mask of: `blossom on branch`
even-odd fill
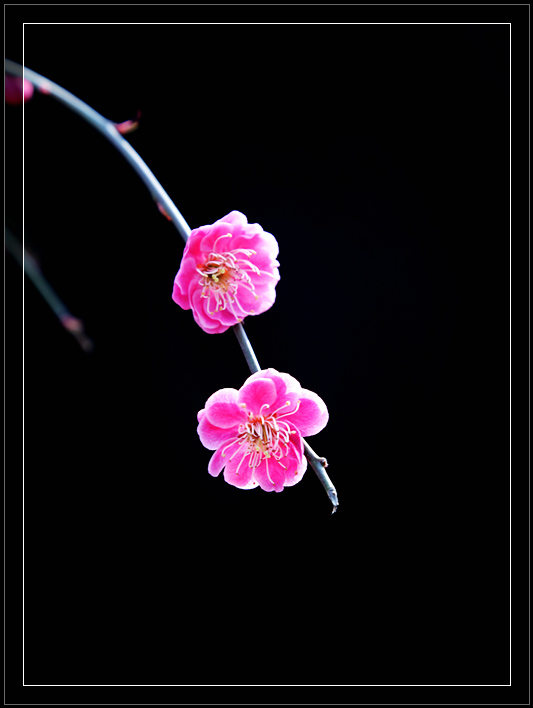
[[[13,76],[6,74],[5,77],[5,103],[11,105],[19,105],[30,100],[34,91],[33,85],[27,80],[17,76]]]
[[[269,233],[265,232],[259,224],[248,224],[246,216],[237,211],[233,211],[213,224],[194,229],[187,241],[179,270],[174,281],[173,300],[185,310],[192,309],[193,316],[198,325],[207,333],[222,333],[248,316],[263,313],[271,307],[275,300],[275,288],[279,278],[277,255],[279,251],[276,239]]]
[[[215,451],[208,465],[208,471],[213,476],[218,476],[224,467],[224,480],[234,486],[248,490],[259,485],[263,490],[281,492],[287,486],[292,486],[301,480],[307,467],[307,460],[304,454],[303,438],[317,433],[327,425],[329,415],[326,405],[318,395],[301,387],[298,381],[288,374],[270,368],[252,374],[238,391],[231,388],[222,389],[210,396],[202,410],[198,414],[198,433],[202,444],[208,449]]]

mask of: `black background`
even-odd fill
[[[242,25],[231,23],[210,25],[28,24],[24,32],[24,64],[69,90],[114,122],[142,115],[140,129],[128,137],[192,227],[213,222],[235,208],[278,238],[281,278],[274,307],[244,324],[261,365],[290,373],[325,400],[331,416],[327,427],[308,443],[326,459],[341,503],[334,517],[325,492],[310,467],[301,483],[278,494],[238,490],[206,473],[210,453],[196,435],[196,413],[219,387],[240,387],[249,373],[233,332],[207,336],[170,298],[183,247],[181,237],[160,214],[143,184],[107,140],[54,99],[37,93],[24,108],[24,235],[47,278],[96,344],[86,355],[60,325],[29,281],[24,284],[24,340],[25,684],[324,685],[509,684],[509,27],[505,25]],[[20,161],[20,108],[6,107],[7,160]],[[7,182],[6,224],[21,237],[20,185]],[[7,288],[20,293],[21,272],[11,259],[6,262]],[[22,61],[19,43],[13,45],[12,59]]]

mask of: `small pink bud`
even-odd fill
[[[69,314],[60,316],[60,321],[64,328],[73,333],[79,333],[83,331],[83,324],[81,320]]]
[[[61,323],[66,330],[72,334],[78,343],[82,350],[88,353],[93,351],[94,347],[93,341],[85,334],[83,322],[69,313],[60,316],[59,318]]]
[[[115,127],[121,135],[127,134],[136,130],[139,126],[139,120],[142,112],[138,111],[136,120],[128,120],[121,123],[115,123]]]
[[[158,209],[163,216],[168,220],[170,221],[172,220],[170,216],[164,208],[162,204],[159,202],[157,202],[157,205]]]
[[[20,77],[5,75],[5,103],[11,105],[19,105],[31,99],[34,89],[32,84],[27,80]]]

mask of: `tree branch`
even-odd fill
[[[147,187],[152,197],[164,210],[185,242],[190,235],[191,229],[182,215],[147,165],[129,143],[125,140],[117,129],[116,124],[102,116],[74,95],[57,84],[29,69],[7,59],[5,59],[5,72],[27,79],[43,93],[51,95],[82,117],[107,138],[121,153],[137,173]],[[336,510],[338,505],[337,493],[325,470],[327,463],[324,458],[318,457],[304,439],[304,450],[307,458],[325,489],[333,505],[333,514]],[[232,326],[252,374],[260,370],[259,363],[241,323]]]

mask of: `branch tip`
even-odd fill
[[[337,510],[339,504],[337,494],[335,489],[329,489],[327,492],[329,498],[333,505],[333,508],[331,513],[334,514]]]

